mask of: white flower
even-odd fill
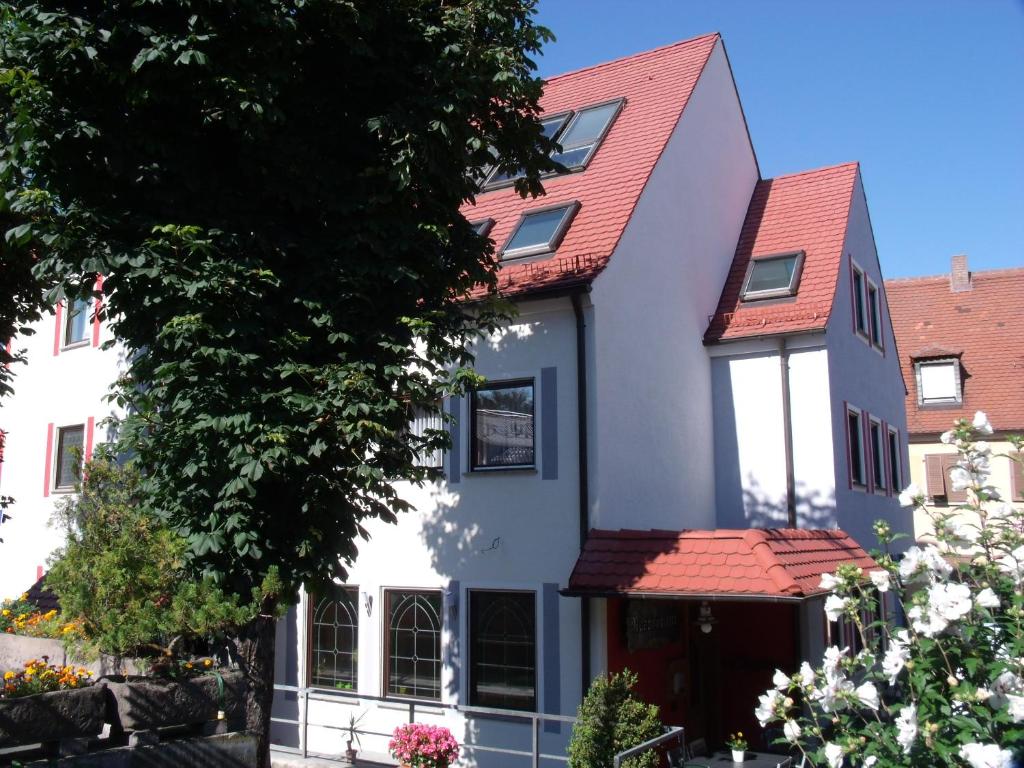
[[[890,684],[894,684],[897,677],[904,667],[906,663],[910,658],[910,640],[908,630],[899,630],[891,642],[883,658],[882,665],[883,672],[889,677]]]
[[[814,686],[815,674],[813,669],[807,661],[803,661],[800,666],[799,673],[801,680],[803,686],[808,687]]]
[[[822,573],[819,588],[823,590],[830,591],[834,590],[840,583],[837,577],[831,573]]]
[[[905,507],[912,506],[916,506],[923,499],[924,495],[920,487],[915,483],[910,483],[899,495],[898,499],[901,506]]]
[[[828,742],[825,745],[824,751],[829,768],[841,768],[844,760],[843,749],[840,745]]]
[[[1015,724],[1024,721],[1024,696],[1008,694],[1006,697],[1008,701],[1008,711]]]
[[[995,564],[999,570],[1008,575],[1013,579],[1016,585],[1020,586],[1024,581],[1024,544],[1014,550],[1010,553],[996,560]]]
[[[1010,696],[1024,692],[1024,679],[1007,669],[995,679],[992,684],[991,694],[988,699],[988,702],[993,709],[998,709],[1008,705]]]
[[[798,722],[794,720],[787,720],[783,727],[783,732],[786,739],[792,743],[796,743],[799,739],[802,733],[802,730]]]
[[[907,613],[912,618],[914,629],[928,637],[933,638],[945,630],[949,624],[962,618],[970,612],[972,605],[970,588],[963,584],[951,584],[939,583],[928,587],[928,602],[926,607],[916,606]]]
[[[877,711],[879,704],[879,695],[874,685],[870,682],[866,682],[856,688],[855,693],[862,705],[870,709]]]
[[[869,573],[872,582],[878,591],[883,593],[888,591],[890,587],[890,574],[884,570],[876,570]]]
[[[908,704],[901,709],[896,719],[896,723],[898,731],[897,736],[897,740],[906,755],[910,752],[918,733],[918,728],[916,714],[916,706],[912,704]]]
[[[849,702],[848,697],[854,693],[854,684],[840,675],[826,684],[823,688],[812,691],[810,695],[813,700],[818,701],[821,709],[825,713],[840,711],[847,708]]]
[[[836,622],[844,612],[849,602],[848,598],[843,598],[833,594],[826,599],[824,606],[824,610],[827,617],[830,622]]]
[[[986,608],[998,608],[1000,605],[1000,601],[998,597],[991,588],[986,587],[979,592],[975,598],[976,605]]]
[[[865,758],[862,764],[863,768],[870,768],[876,764],[878,760],[877,756],[872,755]]]
[[[952,572],[952,567],[945,559],[940,551],[933,544],[922,549],[916,546],[909,547],[899,565],[900,576],[906,581],[913,581],[920,580],[923,575],[927,580],[935,582],[936,577],[946,579]]]
[[[949,471],[949,478],[952,483],[953,491],[962,491],[972,487],[973,483],[971,474],[964,467],[956,466]]]
[[[843,657],[847,652],[849,648],[839,649],[835,646],[829,646],[825,651],[823,655],[823,665],[822,669],[827,682],[833,682],[841,676],[840,663]]]
[[[770,689],[763,695],[759,696],[759,706],[754,710],[755,716],[763,728],[769,722],[774,721],[777,717],[775,710],[777,705],[782,701],[784,697],[778,690]]]
[[[791,681],[789,677],[784,674],[781,670],[776,669],[772,681],[777,690],[782,691],[789,688]]]
[[[989,435],[993,433],[993,428],[988,419],[987,415],[982,411],[977,411],[974,416],[972,423],[974,429],[984,434],[988,434]]]
[[[958,523],[953,526],[952,531],[953,535],[958,539],[969,544],[973,544],[977,542],[981,533],[976,526],[964,523]]]
[[[991,445],[986,441],[977,441],[974,445],[974,450],[977,454],[982,455],[987,455],[991,454]]]
[[[954,430],[950,430],[945,432],[940,435],[940,441],[944,444],[952,444],[956,442],[956,436]]]
[[[1013,758],[1012,752],[1008,749],[1003,749],[997,744],[968,743],[961,747],[959,754],[973,768],[1012,768]]]

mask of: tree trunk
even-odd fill
[[[258,755],[257,768],[270,768],[269,744],[271,712],[273,697],[276,621],[273,611],[266,610],[242,628],[236,640],[236,644],[239,666],[246,676],[249,687],[246,704],[246,728],[256,736]]]

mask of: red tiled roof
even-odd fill
[[[505,296],[590,281],[603,269],[617,244],[635,205],[682,112],[720,35],[714,33],[552,78],[546,82],[541,107],[550,114],[625,97],[625,104],[585,171],[544,179],[545,197],[522,199],[511,187],[478,194],[475,205],[465,205],[462,212],[470,220],[495,219],[490,235],[500,250],[524,211],[577,199],[582,204],[554,257],[521,264],[513,262],[500,266],[499,289]]]
[[[780,598],[797,599],[823,593],[819,586],[821,573],[834,571],[841,564],[854,563],[867,571],[879,567],[847,533],[837,530],[762,529],[681,531],[593,530],[571,574],[567,592],[599,594],[627,593],[691,596],[737,596],[741,598]]]
[[[984,409],[998,432],[1024,432],[1024,325],[1019,318],[1019,306],[1024,293],[1024,268],[972,272],[972,290],[951,292],[949,276],[886,280],[885,288],[900,358],[901,369],[908,392],[906,403],[908,429],[911,435],[935,434],[948,430],[956,419]],[[960,355],[963,373],[963,402],[960,408],[920,408],[917,402],[918,397],[913,358],[935,357],[937,350],[950,350],[949,356]]]
[[[705,343],[774,334],[822,329],[826,326],[833,303],[855,182],[859,171],[857,162],[759,181],[753,193],[732,265],[715,314],[705,335]],[[806,252],[796,297],[772,301],[740,302],[742,286],[750,259],[800,250]]]

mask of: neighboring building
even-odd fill
[[[1024,472],[1019,462],[1011,461],[1013,446],[1004,439],[1009,434],[1024,435],[1024,327],[1015,316],[1024,292],[1024,268],[970,272],[966,255],[952,256],[950,275],[886,280],[907,394],[906,407],[910,447],[910,479],[925,491],[931,506],[955,506],[966,501],[966,491],[955,491],[947,475],[958,459],[955,447],[941,443],[939,438],[959,418],[972,419],[978,409],[986,412],[996,432],[988,439],[993,451],[991,481],[1005,500],[1024,505]],[[919,510],[915,516],[915,536],[927,539],[932,532],[929,517]]]
[[[776,666],[788,668],[819,650],[830,632],[845,640],[850,627],[824,627],[819,574],[851,561],[870,569],[871,522],[881,517],[907,532],[911,523],[894,498],[906,468],[904,390],[858,164],[849,164],[762,180],[722,39],[715,33],[556,77],[545,84],[543,123],[564,148],[559,160],[573,171],[545,179],[546,197],[524,200],[497,173],[464,214],[495,241],[502,260],[498,288],[518,306],[518,318],[473,350],[486,386],[444,404],[454,418],[451,450],[425,459],[443,467],[444,478],[426,487],[401,489],[416,508],[396,525],[372,522],[347,581],[327,595],[309,596],[279,624],[278,684],[275,706],[275,742],[337,756],[349,715],[363,713],[363,752],[380,755],[395,724],[413,718],[450,725],[462,743],[529,751],[532,734],[516,712],[574,715],[587,682],[601,670],[636,669],[642,694],[661,706],[665,720],[717,744],[729,729],[758,733],[751,711]],[[80,416],[50,415],[54,386],[27,391],[21,378],[16,401],[22,421],[11,422],[6,473],[17,463],[18,517],[3,546],[24,547],[23,564],[0,571],[4,590],[30,583],[51,542],[35,544],[31,534],[52,500],[35,488],[42,473],[52,494],[65,425],[88,424],[102,391],[89,391]],[[536,731],[543,752],[563,755],[569,729],[548,721]],[[499,766],[503,758],[469,748],[466,759]],[[111,380],[117,355],[106,354],[95,375]],[[499,719],[472,713],[473,706],[502,710]],[[52,421],[56,443],[44,445]]]

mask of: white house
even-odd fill
[[[451,450],[438,457],[445,479],[404,493],[416,506],[395,525],[373,524],[346,583],[327,595],[306,595],[279,627],[275,742],[314,754],[338,756],[350,715],[361,716],[362,752],[382,756],[394,725],[412,719],[448,724],[463,744],[465,763],[523,765],[524,757],[483,748],[564,753],[566,723],[525,719],[523,713],[571,716],[593,674],[628,667],[639,672],[641,694],[661,705],[664,719],[716,744],[729,729],[754,732],[752,708],[776,666],[790,666],[844,627],[823,626],[817,575],[843,561],[870,567],[871,522],[881,517],[907,532],[911,521],[894,500],[906,465],[904,393],[858,165],[851,164],[762,180],[722,39],[712,34],[552,78],[543,93],[544,127],[564,147],[559,160],[573,170],[545,179],[546,197],[524,200],[496,173],[465,216],[493,239],[502,256],[499,289],[519,307],[517,319],[474,351],[486,386],[444,405],[455,418]],[[47,366],[48,386],[26,372],[0,420],[9,435],[0,491],[20,497],[2,554],[19,548],[17,565],[0,564],[3,592],[22,590],[54,542],[36,539],[60,479],[61,445],[76,434],[63,429],[101,416],[102,385],[118,367],[115,353],[63,348],[57,330],[57,356],[33,347],[32,371]],[[80,352],[96,358],[74,415],[66,413],[54,387]]]

